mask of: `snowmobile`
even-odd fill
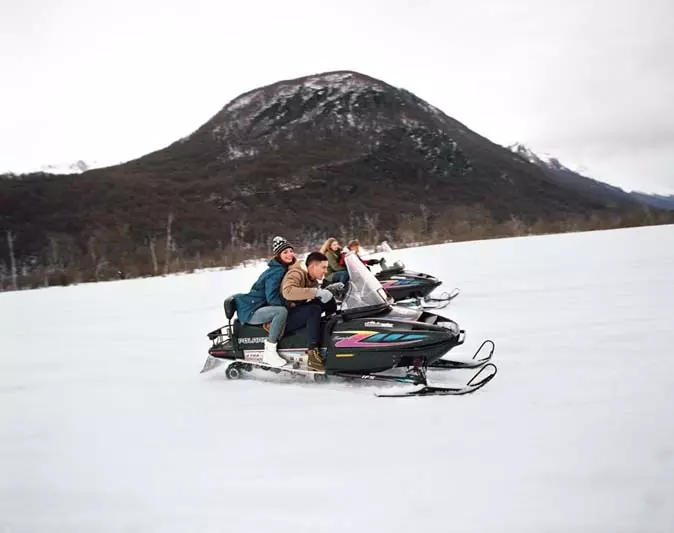
[[[459,289],[455,288],[451,290],[432,297],[431,292],[444,283],[436,277],[428,274],[407,270],[402,262],[396,261],[390,266],[386,263],[386,259],[382,258],[380,264],[381,270],[375,274],[384,289],[398,305],[427,309],[441,309],[447,306],[459,293]],[[393,251],[385,241],[382,246],[387,253]]]
[[[398,305],[428,309],[441,309],[447,306],[459,293],[459,289],[455,288],[450,292],[444,292],[436,296],[429,294],[435,289],[441,285],[442,281],[435,277],[428,274],[407,270],[402,262],[396,261],[390,268],[386,263],[384,258],[381,263],[382,270],[376,273],[376,277],[380,282],[383,288]]]
[[[235,294],[224,299],[224,309],[228,324],[206,334],[212,343],[202,373],[227,362],[225,376],[230,379],[237,379],[256,369],[307,376],[318,382],[325,381],[332,376],[349,379],[374,380],[420,385],[420,389],[376,395],[390,396],[458,395],[472,393],[486,385],[496,374],[498,368],[490,362],[495,348],[493,341],[485,340],[471,359],[445,358],[445,354],[465,342],[465,333],[454,320],[429,312],[392,305],[377,278],[362,263],[352,251],[345,259],[350,278],[346,293],[336,313],[322,318],[322,334],[320,350],[325,358],[325,370],[318,372],[306,366],[306,328],[282,336],[278,344],[278,354],[289,362],[281,368],[263,364],[262,357],[267,331],[261,326],[240,323],[236,317]],[[427,376],[428,369],[439,370],[474,369],[472,376],[465,384],[453,387],[430,385]]]

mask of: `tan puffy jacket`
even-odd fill
[[[302,267],[300,261],[296,261],[288,270],[284,276],[281,285],[281,293],[284,299],[290,302],[294,302],[310,300],[315,298],[317,290],[319,287],[319,282],[311,279],[306,271]]]

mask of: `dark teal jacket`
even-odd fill
[[[285,306],[286,302],[280,292],[281,282],[288,268],[275,258],[268,261],[268,268],[261,274],[248,293],[244,294],[235,295],[236,307],[239,320],[243,325],[248,321],[256,310],[264,306]]]

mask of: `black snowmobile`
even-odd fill
[[[398,260],[392,266],[387,265],[385,259],[381,259],[381,270],[375,274],[383,288],[398,305],[428,309],[441,309],[447,306],[459,293],[459,289],[455,288],[449,293],[445,292],[436,296],[432,296],[431,292],[441,285],[442,281],[431,275],[408,270],[405,270],[405,265]]]
[[[356,379],[375,380],[422,385],[418,390],[377,395],[384,396],[454,395],[472,393],[485,385],[495,376],[497,369],[490,361],[496,346],[491,340],[485,340],[471,359],[443,358],[448,352],[465,341],[465,332],[452,320],[429,312],[392,305],[375,277],[353,253],[346,256],[346,263],[350,276],[347,292],[337,313],[322,319],[321,353],[326,357],[324,372],[316,372],[306,366],[306,330],[302,329],[286,335],[278,343],[278,353],[290,363],[280,369],[261,363],[267,331],[261,326],[242,325],[236,317],[235,300],[233,295],[223,301],[228,324],[207,334],[212,343],[202,372],[206,372],[224,363],[230,363],[224,372],[227,378],[236,379],[256,368],[312,377],[316,381],[325,381],[330,376]],[[428,385],[427,374],[428,368],[436,370],[477,369],[471,378],[462,386],[452,387]]]

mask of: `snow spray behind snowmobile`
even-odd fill
[[[235,379],[257,368],[275,372],[284,372],[311,376],[316,381],[324,381],[330,376],[352,379],[375,380],[421,385],[421,389],[378,396],[440,395],[467,394],[481,388],[495,376],[497,369],[490,361],[496,345],[490,340],[484,341],[471,359],[442,358],[445,354],[465,342],[465,333],[455,321],[430,312],[392,305],[376,276],[362,264],[355,253],[351,252],[344,258],[350,277],[346,294],[337,313],[322,318],[322,332],[320,349],[325,358],[325,372],[316,372],[306,367],[306,332],[304,328],[284,336],[278,343],[278,353],[290,363],[282,368],[271,367],[261,362],[267,332],[262,326],[246,324],[242,325],[236,317],[235,294],[225,299],[224,308],[228,324],[207,334],[212,343],[202,372],[209,371],[224,362],[230,363],[225,372],[226,378]],[[446,370],[472,368],[477,370],[466,384],[456,387],[431,386],[427,380],[427,372],[429,368]],[[403,375],[391,375],[385,373],[392,370],[404,371]]]

